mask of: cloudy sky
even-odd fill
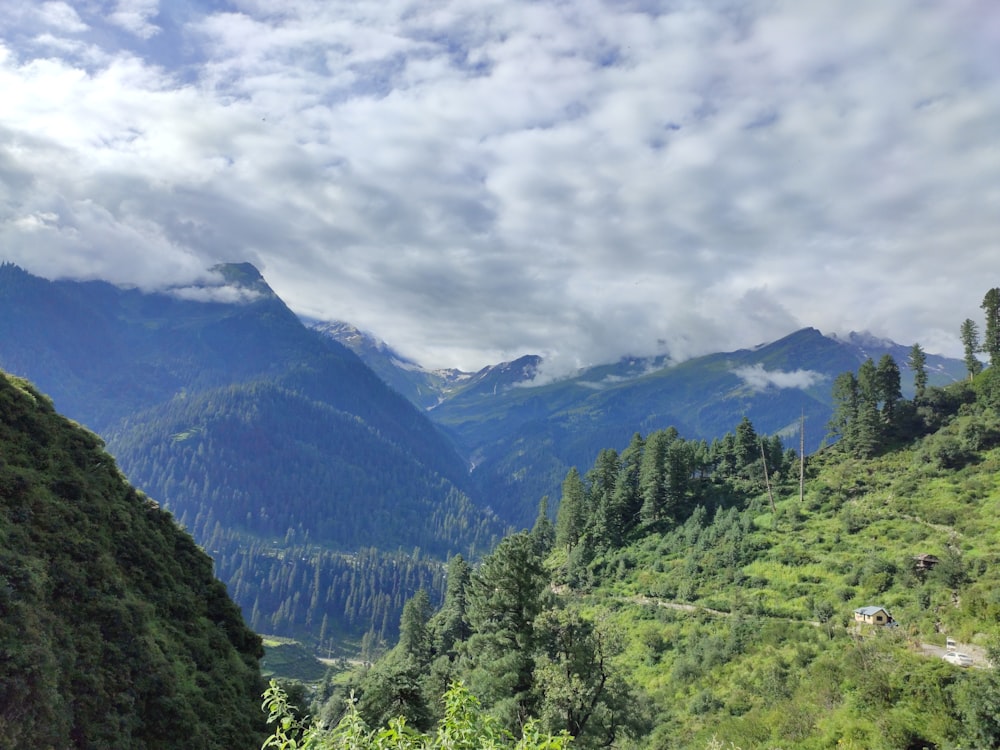
[[[1000,285],[1000,6],[993,0],[761,0],[56,0],[0,4],[0,256],[45,277],[99,278],[146,287],[190,284],[218,261],[252,261],[291,307],[302,315],[353,322],[426,365],[473,368],[532,352],[563,368],[667,351],[677,357],[754,345],[810,324],[828,333],[866,330],[935,352],[959,353],[958,328],[964,318],[980,319],[979,303],[987,287]]]

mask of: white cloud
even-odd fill
[[[759,364],[732,369],[732,372],[751,388],[760,391],[770,387],[807,389],[825,380],[826,376],[819,372],[799,369],[791,372],[779,370],[767,371],[763,365]]]
[[[46,26],[54,30],[63,32],[74,33],[85,31],[90,27],[80,19],[76,10],[66,2],[56,1],[42,2],[37,8],[36,12],[41,22]]]
[[[958,353],[957,323],[974,316],[995,267],[993,248],[1000,225],[1000,157],[994,127],[1000,116],[1000,12],[987,2],[794,4],[746,3],[737,12],[708,4],[665,3],[652,12],[613,2],[299,1],[278,4],[240,0],[223,12],[192,3],[46,3],[0,32],[0,234],[7,257],[39,272],[148,284],[185,284],[219,260],[250,259],[293,308],[316,317],[351,320],[422,364],[471,368],[537,351],[562,372],[620,357],[668,352],[673,358],[749,346],[809,324],[830,332],[869,329],[903,342]]]
[[[148,39],[159,32],[160,28],[152,22],[159,13],[159,0],[117,0],[115,7],[109,16],[109,21],[119,27],[142,39]]]
[[[248,304],[261,298],[261,293],[241,287],[231,286],[199,286],[195,287],[182,287],[170,289],[168,293],[182,299],[204,302],[211,302],[235,304]]]

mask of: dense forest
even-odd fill
[[[261,642],[213,574],[211,559],[176,525],[170,514],[128,485],[96,436],[57,414],[51,402],[27,382],[0,374],[0,735],[3,748],[173,748],[183,736],[185,747],[218,750],[258,746],[264,729],[259,712]]]
[[[545,732],[568,732],[580,747],[719,748],[1000,748],[1000,680],[992,666],[1000,661],[1000,377],[995,369],[970,368],[970,380],[941,388],[926,385],[916,346],[911,353],[915,396],[902,399],[898,365],[890,358],[867,362],[838,380],[831,445],[805,459],[743,420],[732,433],[712,443],[686,440],[672,429],[635,437],[621,451],[605,449],[587,472],[570,471],[565,478],[554,524],[544,501],[533,529],[506,537],[476,568],[457,556],[450,565],[443,605],[435,611],[423,591],[405,604],[397,646],[371,668],[332,675],[319,687],[313,709],[327,726],[344,717],[344,697],[353,691],[358,718],[373,727],[401,714],[410,726],[426,732],[446,718],[441,700],[455,680],[466,686],[494,719],[515,736],[533,719]],[[941,659],[947,636],[972,656],[967,670]],[[858,623],[866,606],[891,613],[891,628]]]
[[[404,456],[404,452],[352,415],[271,382],[255,382],[173,399],[163,406],[128,419],[108,434],[108,444],[133,479],[154,496],[169,498],[172,511],[199,540],[207,541],[217,525],[256,538],[284,538],[346,551],[366,546],[375,538],[382,549],[421,547],[435,555],[489,548],[501,528],[496,519],[478,512],[454,485]]]
[[[421,590],[427,592],[435,607],[442,601],[445,585],[445,565],[434,558],[422,556],[419,550],[392,554],[371,547],[347,554],[306,546],[287,545],[280,547],[264,543],[248,543],[240,536],[221,531],[209,539],[209,549],[215,561],[217,575],[225,580],[235,601],[245,603],[249,625],[258,632],[293,637],[309,634],[308,641],[319,654],[342,653],[344,642],[363,644],[361,656],[367,658],[397,640],[399,616],[405,602]]]

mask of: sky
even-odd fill
[[[809,325],[831,334],[864,331],[960,357],[959,325],[968,317],[980,322],[983,293],[1000,282],[1000,9],[995,0],[831,0],[823,2],[764,0],[89,0],[18,3],[0,0],[0,257],[47,278],[104,279],[151,290],[210,282],[207,269],[220,262],[250,261],[294,311],[314,319],[350,321],[425,366],[474,369],[529,353],[543,354],[550,372],[665,352],[676,359],[762,344]]]

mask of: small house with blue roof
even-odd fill
[[[877,606],[868,606],[854,610],[854,618],[856,622],[870,625],[885,626],[894,625],[895,622],[890,614],[883,607]]]

